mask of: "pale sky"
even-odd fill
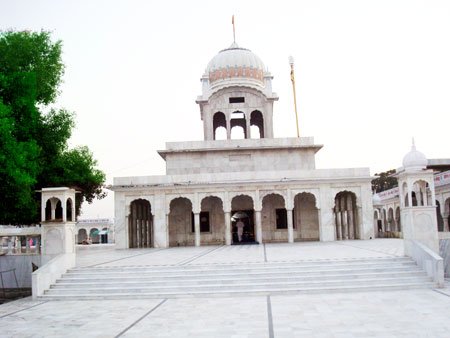
[[[296,133],[288,60],[289,54],[295,57],[297,92],[301,136],[315,136],[316,143],[325,145],[316,158],[316,168],[369,167],[372,174],[401,166],[403,156],[410,150],[411,138],[415,138],[417,148],[429,158],[450,158],[448,131],[450,127],[450,1],[426,0],[386,0],[232,1],[154,1],[124,0],[120,1],[18,0],[0,0],[0,29],[51,30],[54,38],[63,40],[63,59],[66,69],[60,97],[54,106],[66,108],[76,113],[76,128],[71,139],[71,146],[86,145],[92,150],[100,168],[107,173],[107,184],[111,184],[114,176],[164,175],[165,163],[155,150],[164,149],[166,141],[202,140],[203,135],[199,109],[194,100],[201,94],[200,78],[210,59],[233,42],[231,16],[235,15],[237,43],[258,55],[274,77],[273,88],[280,98],[274,107],[274,137],[294,137]],[[114,217],[113,192],[107,199],[84,206],[81,218]]]

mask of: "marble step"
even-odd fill
[[[182,265],[178,264],[172,265],[142,265],[144,266],[129,265],[91,266],[74,268],[69,271],[100,271],[115,270],[119,269],[125,271],[130,270],[134,270],[137,268],[149,268],[163,271],[172,269],[187,270],[196,270],[200,269],[205,270],[211,269],[216,270],[224,269],[225,270],[231,269],[244,270],[250,268],[256,269],[265,268],[273,268],[275,267],[281,269],[293,266],[304,267],[312,266],[331,265],[335,266],[352,264],[373,265],[388,263],[393,264],[397,263],[404,264],[414,264],[410,257],[382,257],[380,258],[348,259],[336,260],[310,260],[288,261],[264,262],[249,262],[231,263],[197,264]]]
[[[374,271],[362,272],[361,271],[343,274],[330,274],[326,275],[322,274],[278,274],[238,275],[214,275],[206,277],[202,276],[193,277],[179,276],[179,278],[172,278],[145,276],[133,276],[121,277],[111,276],[108,278],[77,277],[71,278],[65,277],[58,280],[56,286],[83,285],[107,285],[116,283],[120,283],[127,285],[146,283],[156,284],[160,283],[173,285],[182,284],[186,282],[195,282],[199,284],[218,283],[236,283],[240,281],[263,281],[302,280],[317,280],[319,276],[321,280],[337,279],[356,280],[369,277],[376,277],[380,278],[385,277],[396,278],[416,276],[422,276],[424,272],[418,269],[413,270],[410,269],[402,271],[382,271],[378,272]]]
[[[281,290],[278,288],[262,288],[254,289],[250,292],[247,290],[233,290],[235,291],[218,290],[212,292],[201,290],[187,293],[183,291],[175,291],[162,293],[160,292],[144,292],[139,294],[127,292],[127,290],[123,290],[122,293],[108,294],[102,292],[86,294],[71,293],[68,291],[62,295],[46,294],[42,295],[37,299],[48,300],[58,300],[62,301],[71,300],[90,300],[147,299],[180,298],[205,297],[233,297],[240,296],[244,297],[249,296],[283,295],[296,294],[331,293],[359,292],[391,290],[402,290],[426,288],[432,288],[436,285],[432,282],[426,282],[391,284],[384,284],[381,282],[378,284],[374,284],[369,286],[359,285],[356,287],[353,285],[322,287],[306,287],[302,288],[296,287],[286,288]]]
[[[116,275],[128,275],[130,272],[142,274],[150,274],[154,276],[161,275],[166,276],[180,274],[187,275],[225,273],[244,273],[285,272],[303,272],[323,270],[329,271],[334,270],[363,269],[384,269],[407,268],[416,266],[414,262],[407,262],[399,264],[394,263],[390,264],[357,264],[335,265],[331,264],[327,265],[313,266],[301,266],[295,265],[283,267],[259,267],[257,268],[251,267],[236,269],[232,268],[226,269],[205,269],[201,267],[194,269],[186,270],[173,267],[166,269],[162,269],[158,267],[134,267],[134,269],[122,269],[120,266],[115,269],[101,270],[92,270],[88,269],[80,270],[69,270],[65,275],[107,275],[108,273],[112,273]]]
[[[128,293],[142,293],[149,292],[164,293],[171,290],[178,291],[182,291],[187,293],[194,292],[199,290],[213,292],[220,290],[225,291],[234,291],[244,289],[250,292],[259,288],[273,289],[271,290],[290,288],[320,287],[343,286],[348,285],[349,281],[345,280],[333,279],[335,280],[306,281],[300,280],[288,282],[282,281],[255,282],[228,284],[209,285],[187,284],[181,286],[163,285],[154,286],[143,283],[139,285],[125,287]],[[393,278],[368,278],[359,280],[357,285],[353,284],[356,289],[359,284],[364,286],[380,284],[380,283],[393,285],[413,283],[425,283],[431,280],[426,276],[415,277]],[[78,288],[70,288],[70,292],[78,292],[81,294],[98,293],[101,289],[101,291],[108,294],[121,293],[124,291],[124,287],[120,285],[114,286],[107,286],[99,284],[94,287],[89,287],[78,285]],[[65,287],[55,288],[54,287],[46,291],[47,294],[65,294],[69,289]]]

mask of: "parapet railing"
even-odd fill
[[[412,241],[412,257],[414,261],[418,264],[418,266],[425,270],[428,276],[431,277],[436,284],[436,287],[440,288],[444,287],[444,271],[443,258],[421,243],[415,240]]]
[[[40,254],[41,238],[41,228],[37,226],[30,226],[26,227],[16,226],[8,226],[0,225],[0,255],[4,255],[6,254],[10,255],[31,254]]]

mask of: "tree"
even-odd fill
[[[102,189],[106,174],[96,168],[97,163],[86,146],[68,150],[68,141],[75,124],[74,114],[64,109],[52,109],[48,106],[57,98],[64,71],[64,65],[61,58],[62,41],[52,42],[50,32],[23,32],[8,31],[0,33],[0,192],[1,199],[0,208],[0,223],[29,223],[38,221],[39,199],[34,190],[46,187],[64,186],[75,187],[82,192],[77,195],[77,215],[83,201],[92,202],[94,198],[103,198],[106,194]],[[43,113],[44,109],[49,113]]]
[[[385,172],[378,173],[374,174],[379,177],[373,180],[372,181],[372,190],[378,193],[379,192],[391,189],[398,186],[398,182],[397,178],[392,176],[396,172],[394,168]]]

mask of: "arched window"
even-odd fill
[[[213,139],[216,140],[222,139],[227,139],[226,122],[225,114],[221,112],[217,112],[214,114],[213,121]]]
[[[264,138],[264,119],[262,113],[256,110],[251,113],[250,121],[251,131],[251,137],[254,138]]]
[[[230,121],[231,133],[231,139],[242,139],[247,138],[246,125],[246,121],[245,114],[240,111],[236,111],[232,113]]]

